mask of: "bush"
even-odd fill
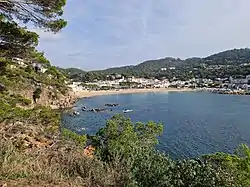
[[[97,149],[97,155],[103,160],[108,160],[114,157],[118,154],[125,158],[133,157],[135,151],[139,148],[144,147],[153,147],[157,142],[157,138],[161,133],[163,129],[163,125],[150,122],[146,124],[141,123],[133,124],[130,119],[125,117],[121,115],[117,115],[107,121],[106,127],[99,130],[96,135],[92,140],[95,145],[96,145]]]
[[[42,92],[41,88],[37,88],[33,93],[33,99],[36,104],[37,100],[38,99],[39,99]]]
[[[152,186],[187,187],[185,186],[194,187],[199,187],[203,186],[210,187],[237,187],[236,182],[230,173],[219,165],[215,167],[211,162],[206,162],[202,160],[187,160],[175,161],[169,158],[155,150],[154,145],[157,144],[157,136],[161,133],[163,128],[161,124],[156,124],[152,122],[148,122],[147,124],[139,123],[133,125],[131,120],[120,115],[118,115],[111,118],[107,123],[106,127],[100,130],[92,140],[95,144],[97,152],[96,151],[97,158],[109,164],[115,161],[123,164],[123,170],[127,171],[125,186],[151,187]],[[244,161],[244,166],[246,165]]]
[[[68,140],[72,140],[78,145],[83,146],[85,145],[87,140],[87,136],[85,135],[79,135],[74,132],[64,128],[62,131],[62,135],[64,139]]]
[[[20,105],[26,106],[30,105],[32,103],[31,100],[23,97],[19,94],[17,95],[13,95],[13,96],[15,99],[15,103],[22,104]]]
[[[233,155],[225,153],[218,153],[211,155],[207,155],[203,156],[204,160],[205,160],[211,163],[216,167],[220,167],[224,170],[228,172],[233,178],[234,181],[236,182],[237,186],[241,187],[250,186],[250,149],[247,145],[241,144],[238,149],[237,148],[234,155]]]

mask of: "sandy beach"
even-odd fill
[[[120,94],[139,93],[156,92],[182,92],[195,91],[194,89],[184,88],[179,89],[175,88],[157,88],[153,89],[128,89],[114,90],[110,90],[104,91],[106,90],[98,91],[86,91],[88,90],[79,91],[75,92],[76,96],[80,98],[87,97],[99,96],[104,95],[111,95]]]

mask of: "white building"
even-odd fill
[[[45,73],[48,69],[43,66],[42,64],[38,63],[34,63],[32,64],[33,68],[35,68],[36,71],[43,73]]]
[[[250,75],[247,75],[244,79],[243,77],[241,78],[233,78],[232,75],[229,79],[231,84],[250,84]]]
[[[71,84],[67,86],[71,88],[72,88],[73,91],[80,91],[84,89],[82,85],[81,87],[81,82],[74,82]]]

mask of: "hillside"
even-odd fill
[[[70,75],[71,76],[75,75],[76,74],[84,74],[87,73],[83,70],[76,68],[69,68],[63,69],[65,68],[55,67],[66,76]]]
[[[78,69],[72,68],[61,70],[62,72],[66,73],[69,78],[78,81],[85,81],[102,80],[107,79],[107,75],[122,75],[126,77],[130,76],[145,77],[153,77],[160,78],[164,77],[170,79],[176,78],[183,80],[191,78],[207,78],[214,79],[219,77],[222,78],[227,78],[232,75],[246,75],[250,74],[250,54],[250,49],[246,48],[247,49],[237,49],[229,50],[214,54],[204,58],[194,57],[183,60],[179,58],[166,57],[166,58],[155,60],[149,60],[141,63],[137,65],[126,66],[94,71],[87,72]]]
[[[222,65],[227,64],[238,65],[244,63],[250,62],[250,49],[246,48],[247,49],[237,49],[229,50],[214,54],[210,56],[203,58],[199,58],[195,57],[182,60],[178,58],[167,57],[162,59],[154,60],[150,60],[146,61],[134,66],[129,66],[114,68],[98,71],[99,72],[107,74],[120,73],[128,71],[135,72],[139,72],[139,71],[147,73],[151,73],[159,71],[161,68],[178,67],[187,65],[194,66],[198,65],[202,63],[206,64],[207,65]]]
[[[205,64],[216,65],[222,65],[227,64],[238,65],[244,63],[249,63],[250,61],[250,49],[248,48],[244,48],[246,49],[236,49],[224,51],[204,58],[205,59],[202,59]]]

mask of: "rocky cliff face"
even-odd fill
[[[67,90],[66,93],[63,94],[60,92],[55,88],[51,86],[50,87],[46,86],[41,86],[41,91],[40,98],[36,99],[36,104],[33,99],[33,95],[35,90],[35,87],[34,86],[30,86],[28,89],[20,91],[20,94],[24,97],[31,100],[32,102],[31,107],[33,107],[37,105],[49,106],[53,109],[59,109],[68,108],[72,106],[75,102],[77,98],[76,94],[71,90]]]

